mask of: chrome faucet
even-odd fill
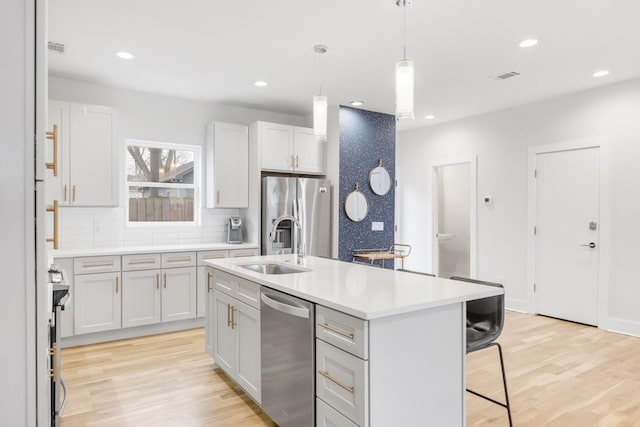
[[[289,220],[297,227],[299,231],[298,236],[298,263],[301,263],[302,258],[305,256],[305,252],[304,243],[302,242],[302,238],[303,230],[301,225],[297,218],[291,215],[284,214],[280,216],[273,221],[272,228],[270,235],[272,242],[276,242],[277,230],[278,226],[282,221]]]

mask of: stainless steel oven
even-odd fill
[[[49,272],[49,285],[51,289],[51,311],[49,323],[49,372],[51,392],[51,400],[50,404],[51,412],[51,427],[58,427],[60,424],[60,419],[67,401],[67,389],[61,374],[61,350],[60,346],[61,338],[61,317],[66,305],[70,298],[69,291],[69,287],[66,283],[64,270],[63,272],[55,265],[51,265]]]

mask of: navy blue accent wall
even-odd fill
[[[339,235],[339,260],[351,261],[353,249],[389,248],[393,244],[395,217],[395,164],[396,127],[395,116],[341,106],[339,116],[340,131],[339,150],[340,154]],[[369,205],[368,216],[360,222],[353,222],[345,215],[344,204],[346,196],[354,189],[357,182]],[[384,166],[389,171],[393,185],[390,192],[383,196],[377,195],[370,190],[369,179],[369,172],[377,166],[381,158]],[[371,231],[373,221],[384,222],[384,231]],[[393,262],[387,261],[386,268],[393,268]]]

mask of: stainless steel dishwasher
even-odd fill
[[[262,409],[279,427],[297,427],[314,426],[315,418],[315,375],[314,304],[262,286],[261,295],[261,331]]]

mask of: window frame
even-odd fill
[[[125,225],[128,227],[166,227],[170,226],[189,227],[199,226],[201,218],[200,211],[202,195],[201,174],[201,147],[196,145],[153,141],[129,138],[125,138],[123,172],[121,172],[124,179],[124,199],[123,203],[125,207]],[[148,148],[153,148],[169,150],[174,150],[191,151],[194,155],[193,164],[194,162],[193,180],[192,184],[175,183],[133,182],[128,181],[128,172],[127,168],[129,155],[128,150],[128,146],[140,146]],[[194,197],[194,216],[193,221],[129,221],[129,195],[131,187],[144,187],[184,189],[192,189]]]

